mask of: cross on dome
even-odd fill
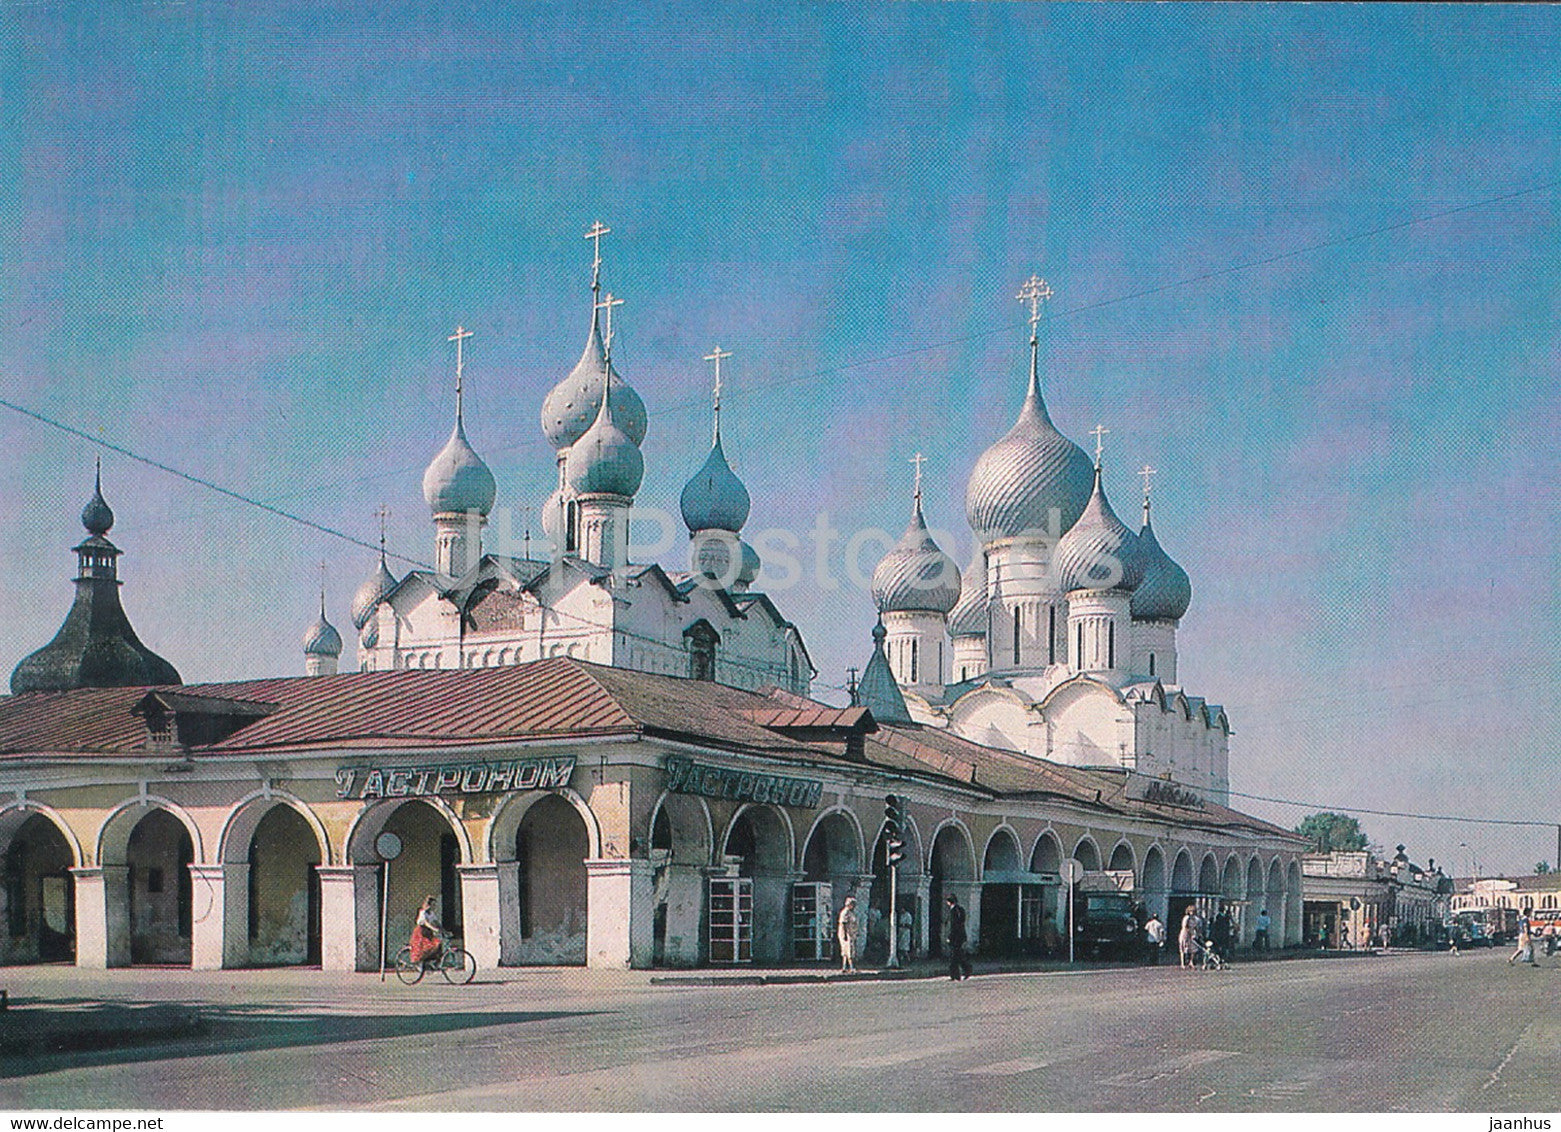
[[[595,303],[596,310],[606,310],[605,353],[606,359],[610,366],[612,346],[614,338],[613,325],[613,308],[624,303],[623,299],[615,297],[609,290],[601,301]]]
[[[473,333],[458,324],[455,332],[447,338],[447,341],[455,342],[457,349],[456,376],[457,410],[458,419],[462,414],[463,384],[464,357],[463,352],[464,340],[472,337]]]
[[[1103,437],[1112,431],[1099,424],[1098,424],[1089,434],[1094,436],[1096,441],[1095,450],[1095,468],[1098,470],[1101,466],[1101,459],[1103,451]]]
[[[1054,292],[1046,281],[1037,275],[1033,275],[1025,282],[1017,296],[1019,301],[1028,303],[1030,307],[1030,321],[1033,339],[1036,335],[1036,329],[1040,320],[1040,306],[1054,296]]]
[[[913,496],[919,508],[922,498],[922,467],[927,459],[919,452],[907,461],[915,466]]]
[[[593,267],[592,288],[593,294],[599,290],[600,271],[602,262],[600,251],[601,237],[611,232],[609,228],[596,219],[591,227],[584,233],[584,237],[593,241]]]
[[[386,555],[386,530],[389,513],[388,507],[382,503],[376,512],[379,522],[379,537],[381,561],[384,562]]]
[[[718,344],[711,353],[704,356],[703,360],[712,361],[714,365],[713,406],[714,424],[714,442],[719,442],[720,406],[720,400],[722,387],[721,374],[721,361],[734,355],[730,352],[724,351]]]

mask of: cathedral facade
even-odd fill
[[[928,726],[944,727],[972,741],[1068,765],[1125,769],[1135,791],[1163,794],[1183,790],[1221,805],[1229,801],[1229,718],[1221,706],[1189,692],[1179,683],[1177,633],[1191,600],[1191,580],[1162,547],[1151,523],[1147,468],[1142,523],[1136,533],[1117,516],[1106,495],[1099,428],[1095,460],[1056,428],[1039,387],[1038,302],[1050,294],[1043,281],[1032,279],[1020,297],[1032,300],[1029,378],[1016,424],[981,455],[966,485],[966,516],[979,546],[964,576],[932,539],[922,515],[919,465],[911,522],[874,573],[873,595],[884,629],[882,647],[864,673],[862,698],[880,719],[905,715]]]

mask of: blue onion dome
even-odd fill
[[[307,630],[303,638],[303,647],[305,655],[338,658],[343,650],[343,642],[341,636],[326,618],[322,599],[320,616]]]
[[[350,606],[351,619],[355,628],[361,630],[373,618],[376,608],[397,583],[393,574],[389,571],[383,555],[375,571],[360,585],[355,593]]]
[[[734,583],[735,587],[748,588],[757,578],[761,568],[761,561],[760,557],[754,548],[744,541],[739,540],[737,546],[740,556],[740,561]]]
[[[565,464],[565,479],[576,495],[607,494],[632,497],[642,484],[644,471],[643,457],[637,445],[618,424],[616,418],[616,394],[609,388],[601,400],[594,422],[569,449]]]
[[[948,630],[951,638],[964,637],[984,637],[988,630],[988,598],[986,580],[986,555],[978,546],[970,563],[963,575],[960,596],[949,615]]]
[[[1185,614],[1190,604],[1192,594],[1190,580],[1185,570],[1166,553],[1158,542],[1149,519],[1146,506],[1145,522],[1138,536],[1139,558],[1142,569],[1142,580],[1132,596],[1129,610],[1135,620],[1160,620],[1179,621]]]
[[[607,363],[598,320],[594,317],[586,346],[579,361],[569,375],[544,398],[541,416],[542,429],[549,443],[557,450],[569,448],[581,438],[593,423],[602,398],[603,373],[606,373],[619,428],[637,445],[642,444],[649,424],[643,400]]]
[[[747,489],[728,464],[721,442],[718,436],[705,463],[683,489],[680,499],[680,508],[685,523],[690,532],[715,529],[736,532],[742,528],[750,513],[751,501]]]
[[[105,536],[112,527],[115,520],[114,513],[102,496],[101,487],[101,469],[99,464],[95,479],[94,493],[81,513],[81,522],[90,535]]]
[[[430,509],[434,514],[475,512],[486,517],[492,509],[496,496],[496,483],[491,471],[468,442],[460,415],[447,443],[426,469],[423,479],[423,494]]]
[[[1029,387],[1019,416],[1010,431],[981,455],[967,483],[966,512],[970,526],[985,543],[1034,531],[1059,533],[1068,530],[1080,517],[1090,493],[1092,463],[1083,450],[1059,432],[1049,417],[1033,367]],[[1049,514],[1053,508],[1060,513],[1060,524],[1054,532]]]
[[[1142,579],[1142,564],[1136,536],[1114,513],[1103,491],[1100,469],[1093,471],[1093,488],[1080,518],[1057,543],[1052,553],[1052,568],[1062,591],[1112,589],[1132,592]]]
[[[872,583],[872,595],[880,613],[920,611],[948,614],[961,597],[961,582],[958,568],[951,558],[940,550],[926,528],[919,497],[915,501],[911,522],[899,541],[880,561],[874,572]]]

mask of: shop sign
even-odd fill
[[[664,763],[667,776],[667,789],[671,792],[695,794],[711,797],[805,808],[816,808],[821,798],[823,785],[820,781],[788,778],[699,764],[677,756],[669,756]]]
[[[1204,809],[1204,801],[1197,793],[1182,788],[1164,780],[1155,780],[1148,784],[1142,798],[1148,802],[1188,808]]]
[[[575,757],[555,757],[504,762],[402,767],[347,767],[336,770],[337,796],[342,799],[373,799],[453,794],[464,795],[561,788],[568,785],[576,765]]]

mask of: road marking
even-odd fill
[[[1238,1056],[1236,1052],[1216,1050],[1195,1050],[1178,1056],[1166,1058],[1154,1065],[1104,1078],[1101,1083],[1123,1087],[1141,1086],[1180,1073],[1188,1069]]]
[[[1027,1059],[1016,1059],[965,1070],[966,1074],[977,1075],[1011,1076],[1046,1067],[1047,1062]]]
[[[939,1047],[901,1050],[893,1053],[858,1059],[843,1063],[845,1068],[860,1069],[872,1069],[889,1067],[963,1051],[972,1047],[970,1042]]]

